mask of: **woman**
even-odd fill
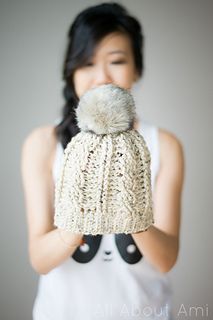
[[[143,75],[143,37],[141,27],[137,20],[129,15],[125,8],[115,3],[103,3],[84,10],[77,16],[69,31],[69,40],[64,63],[65,96],[66,101],[60,123],[37,128],[30,133],[23,144],[22,161],[22,169],[29,233],[29,255],[32,266],[40,275],[39,288],[33,311],[33,318],[41,320],[46,319],[115,319],[171,319],[172,314],[171,307],[172,290],[167,273],[174,265],[178,257],[181,202],[184,166],[182,145],[175,135],[139,119],[135,119],[134,127],[144,136],[151,153],[151,168],[155,223],[146,231],[126,236],[121,234],[119,238],[114,235],[96,236],[84,236],[57,229],[53,224],[54,210],[54,186],[59,173],[63,151],[67,144],[79,131],[75,118],[75,109],[80,97],[89,89],[107,83],[113,83],[128,90]]]

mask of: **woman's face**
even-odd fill
[[[130,89],[134,81],[138,80],[137,71],[135,67],[133,54],[131,45],[130,40],[128,36],[121,33],[116,32],[108,35],[101,40],[94,51],[94,55],[90,59],[89,63],[77,69],[74,73],[73,78],[75,90],[79,98],[88,90],[95,87],[105,84],[112,83],[117,85],[125,89]]]

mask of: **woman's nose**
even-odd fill
[[[107,84],[112,82],[112,80],[106,66],[99,66],[96,71],[94,79],[94,85],[97,86],[104,84]]]

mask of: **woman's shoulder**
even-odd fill
[[[166,129],[160,127],[158,128],[159,136],[160,152],[161,160],[164,162],[168,160],[170,158],[168,157],[176,158],[177,162],[179,160],[177,159],[183,158],[183,144],[179,137],[177,135],[170,131]]]
[[[158,128],[159,134],[159,138],[160,142],[163,146],[168,148],[174,146],[172,147],[180,148],[182,147],[182,143],[180,139],[177,135],[170,131],[166,129],[160,127]]]
[[[55,144],[57,139],[56,138],[55,130],[55,126],[51,125],[42,125],[44,126],[40,126],[33,129],[29,133],[26,137],[23,143],[23,145],[29,145],[33,144],[34,146],[36,145],[39,147],[45,146],[46,147],[50,146],[49,147],[53,144]]]
[[[53,125],[45,125],[43,126],[37,127],[35,128],[28,134],[23,142],[22,148],[22,152],[23,156],[28,157],[29,155],[31,159],[43,161],[43,160],[47,160],[51,161],[53,156],[54,156],[55,146],[56,148],[57,140],[55,130],[55,126]]]

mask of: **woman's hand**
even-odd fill
[[[77,247],[84,244],[83,236],[84,235],[80,233],[78,234],[74,234],[68,231],[61,229],[58,228],[58,234],[60,239],[63,243],[63,244],[69,248],[73,247]]]

